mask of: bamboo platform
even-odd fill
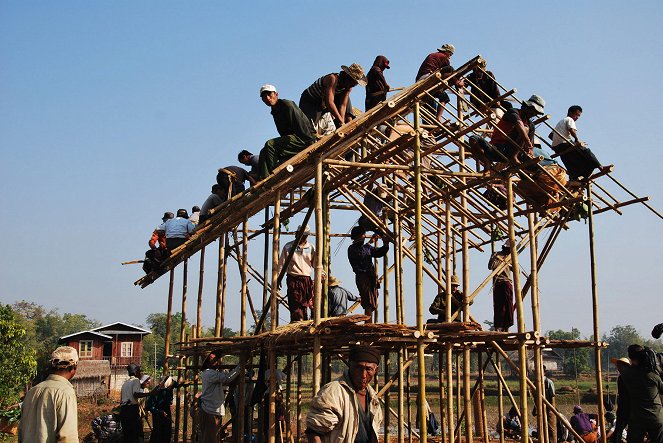
[[[215,209],[210,219],[198,226],[191,238],[171,255],[161,268],[134,282],[143,288],[169,273],[166,373],[174,362],[179,379],[188,381],[182,399],[197,394],[201,356],[211,351],[238,356],[243,369],[256,366],[255,358],[267,352],[269,369],[275,374],[277,357],[286,358],[289,370],[285,395],[288,423],[296,422],[296,430],[288,426],[285,437],[298,442],[303,436],[301,409],[304,384],[314,394],[329,377],[332,361],[341,360],[350,343],[360,342],[374,346],[384,354],[384,370],[380,375],[380,397],[385,407],[384,441],[390,439],[390,422],[395,416],[398,442],[403,443],[407,435],[415,435],[425,443],[426,355],[437,357],[436,387],[431,394],[439,397],[444,442],[487,440],[489,435],[484,403],[484,370],[492,370],[500,377],[499,414],[506,400],[520,411],[531,411],[531,404],[563,419],[543,395],[543,348],[593,348],[597,394],[602,398],[601,350],[606,344],[599,341],[557,341],[541,336],[538,276],[559,236],[565,231],[583,226],[572,222],[585,207],[590,246],[592,318],[594,337],[599,337],[593,216],[609,212],[621,215],[624,207],[643,203],[658,216],[662,216],[615,178],[611,168],[572,186],[540,165],[541,156],[514,165],[506,160],[482,168],[470,152],[468,137],[493,131],[498,120],[488,102],[476,107],[469,89],[453,87],[459,78],[472,87],[467,75],[481,69],[483,60],[477,55],[445,79],[437,73],[405,89],[280,165],[269,177]],[[394,247],[382,262],[379,278],[382,287],[379,309],[371,324],[361,315],[325,319],[327,286],[321,275],[332,275],[331,238],[347,236],[333,224],[334,213],[352,211],[367,218]],[[280,221],[304,213],[304,224],[313,219],[316,255],[313,320],[278,326],[279,309],[287,309],[286,296],[278,290],[283,274],[277,266],[284,230]],[[515,292],[515,332],[484,331],[472,315],[470,304],[485,292],[497,274],[509,271]],[[205,249],[218,240],[214,266],[219,279],[212,291],[216,304],[215,337],[200,337]],[[229,313],[225,304],[228,273],[235,271],[235,260],[241,284],[239,336],[222,337]],[[502,240],[515,245],[502,264],[492,271],[478,270],[483,280],[471,287],[470,254],[489,255]],[[171,356],[170,343],[175,268],[181,265],[183,275],[181,336],[187,338]],[[446,295],[444,323],[425,323],[424,280]],[[201,253],[195,321],[187,316],[188,257]],[[189,403],[176,396],[175,433],[184,441],[194,437],[186,419]],[[276,380],[269,379],[269,414],[263,416],[270,433],[260,441],[275,441],[275,416]],[[445,109],[452,117],[440,123],[430,105],[441,89],[455,99]],[[451,311],[451,275],[458,273],[465,297],[459,310]],[[502,362],[519,376],[519,396],[511,395],[501,373]],[[257,266],[248,262],[249,243],[263,240],[264,262]],[[414,430],[409,409],[410,389],[418,391],[419,430]],[[369,195],[384,203],[385,215],[374,215],[363,201]],[[519,103],[516,92],[498,83],[501,99]],[[536,120],[537,132],[546,135],[553,129],[545,115]],[[302,355],[312,357],[310,380],[302,380]],[[262,287],[262,300],[250,296],[248,278]],[[546,429],[546,413],[536,416],[536,429]],[[244,423],[236,423],[237,442],[245,432]],[[520,415],[523,429],[529,429],[528,413]],[[416,324],[407,326],[405,318],[414,311]],[[260,226],[248,226],[264,211]],[[397,401],[390,397],[390,387],[397,386]],[[603,427],[603,403],[599,402],[597,409]],[[526,299],[532,306],[531,316],[523,309]],[[491,197],[489,189],[497,189],[502,198]],[[249,333],[248,320],[255,322],[254,333]],[[185,329],[186,321],[194,323],[189,335]],[[389,374],[388,368],[395,363],[398,371]],[[538,441],[549,443],[546,432]],[[546,136],[538,136],[546,149]],[[240,410],[247,400],[239,398]],[[526,330],[526,317],[533,330]],[[395,305],[396,318],[389,317]],[[518,353],[513,359],[506,351]]]

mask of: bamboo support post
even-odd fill
[[[245,218],[242,224],[242,246],[241,261],[239,262],[241,270],[240,275],[241,284],[240,303],[240,335],[244,336],[247,332],[246,315],[247,312],[246,307],[248,288],[247,275],[248,249],[248,242],[247,238],[248,234],[248,218]]]
[[[191,335],[196,338],[202,335],[202,300],[203,296],[204,274],[205,252],[205,247],[201,248],[200,257],[199,277],[198,286],[197,308],[196,313],[196,324],[198,328],[197,333]]]
[[[601,349],[599,345],[599,327],[598,304],[598,297],[597,278],[595,248],[593,211],[591,203],[592,199],[591,183],[589,183],[587,189],[587,194],[589,202],[588,209],[588,228],[590,256],[591,280],[592,304],[593,332],[593,340],[596,344],[594,348],[596,383],[598,399],[598,414],[599,418],[598,422],[600,429],[605,430],[605,408],[603,400],[603,381],[601,375]],[[606,443],[606,439],[605,432],[601,432],[601,443]]]
[[[415,199],[415,231],[416,253],[416,278],[415,282],[416,298],[416,309],[417,329],[423,336],[424,328],[423,283],[423,254],[421,233],[422,202],[421,171],[421,139],[419,126],[420,122],[419,115],[419,102],[415,102],[414,107],[414,122],[417,133],[415,140],[414,173]],[[427,442],[426,384],[425,371],[425,359],[423,343],[423,337],[420,337],[417,342],[418,366],[417,370],[419,395],[418,396],[418,412],[419,418],[420,440],[423,443]]]
[[[168,376],[169,368],[169,357],[171,337],[172,319],[172,309],[174,286],[174,269],[170,270],[169,284],[168,297],[166,319],[166,327],[164,349],[164,363],[163,374]]]
[[[525,333],[525,322],[523,304],[521,296],[520,277],[518,259],[518,252],[516,247],[515,228],[513,220],[514,216],[513,211],[514,204],[513,195],[513,179],[510,175],[506,180],[507,196],[507,206],[509,218],[509,241],[511,245],[511,262],[514,294],[516,301],[517,321],[518,333]],[[527,384],[527,355],[525,342],[521,340],[519,345],[520,383],[520,407],[521,411],[528,411]],[[527,430],[529,423],[528,416],[526,413],[521,416],[521,428]]]
[[[316,235],[316,250],[314,280],[314,309],[313,318],[315,326],[319,325],[321,316],[321,310],[323,267],[323,255],[324,249],[322,232],[324,224],[323,213],[323,164],[321,160],[316,161],[315,190],[315,213]],[[315,335],[313,345],[313,395],[317,394],[321,386],[321,352],[320,337]]]

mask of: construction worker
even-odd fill
[[[358,64],[354,63],[349,66],[342,65],[340,73],[331,73],[319,78],[305,90],[300,97],[299,106],[306,115],[311,120],[316,131],[320,135],[326,135],[354,118],[352,111],[352,106],[349,95],[355,85],[367,86],[367,80],[363,68]],[[325,117],[328,112],[332,125],[325,125]]]
[[[443,76],[449,76],[454,70],[450,64],[450,60],[455,51],[454,45],[447,43],[441,46],[437,51],[429,54],[422,63],[416,75],[416,81],[420,81],[440,71]],[[432,96],[438,100],[429,100],[428,103],[436,112],[436,117],[438,121],[442,122],[442,115],[446,105],[451,100],[445,91],[439,91]],[[462,79],[457,79],[455,83],[456,87],[462,87],[464,84]]]
[[[374,107],[381,102],[386,100],[386,96],[390,89],[390,87],[384,76],[384,69],[390,69],[389,63],[390,62],[388,58],[382,55],[378,55],[375,60],[367,75],[367,80],[365,106],[366,111]]]
[[[292,101],[279,98],[276,87],[267,83],[260,88],[260,96],[264,104],[269,106],[278,132],[280,137],[268,140],[261,151],[259,159],[259,171],[261,180],[265,178],[280,164],[305,149],[315,141],[315,132],[311,123],[302,110]]]

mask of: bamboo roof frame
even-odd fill
[[[313,391],[319,389],[322,371],[321,355],[342,351],[352,342],[370,343],[385,353],[385,361],[396,351],[402,373],[416,360],[423,369],[424,348],[446,359],[446,379],[439,382],[451,388],[452,356],[463,356],[464,394],[458,397],[458,408],[463,410],[454,425],[452,394],[446,398],[446,430],[449,441],[458,439],[461,420],[465,422],[466,440],[473,441],[471,401],[480,385],[479,379],[470,390],[469,351],[484,353],[499,375],[500,356],[520,373],[520,410],[527,410],[527,393],[529,389],[538,407],[543,406],[542,391],[541,348],[593,347],[597,364],[597,387],[601,393],[600,349],[606,344],[596,341],[556,341],[541,336],[538,321],[538,273],[561,231],[566,229],[574,207],[581,202],[589,205],[590,237],[593,243],[592,216],[609,210],[621,215],[620,207],[646,202],[649,198],[636,196],[606,170],[587,178],[580,188],[567,187],[538,165],[542,158],[533,158],[520,164],[498,163],[483,171],[472,167],[466,137],[496,126],[496,116],[489,108],[493,101],[478,109],[465,95],[471,92],[452,88],[457,79],[465,79],[472,70],[483,70],[481,56],[474,57],[444,79],[439,73],[419,81],[283,163],[269,177],[213,210],[211,218],[199,225],[187,243],[173,251],[161,268],[134,282],[143,288],[170,272],[168,317],[171,313],[174,269],[195,254],[219,238],[219,282],[217,286],[217,312],[216,337],[199,337],[200,329],[180,344],[178,375],[197,374],[200,354],[213,350],[240,355],[242,367],[253,365],[250,358],[267,349],[271,369],[275,369],[276,356],[313,355]],[[283,276],[268,270],[267,248],[262,274],[246,260],[247,242],[261,235],[273,236],[273,265],[277,261],[281,221],[307,209],[309,218],[315,209],[316,250],[328,258],[329,237],[334,235],[329,230],[329,210],[353,210],[370,219],[398,248],[393,266],[386,263],[380,281],[395,274],[397,323],[357,324],[368,319],[362,315],[324,319],[324,301],[316,301],[314,320],[277,327],[276,306],[288,304],[276,286]],[[517,333],[483,331],[470,314],[469,304],[490,283],[496,274],[512,267],[518,315]],[[226,257],[236,260],[242,279],[242,334],[238,337],[223,337]],[[517,245],[501,266],[489,273],[476,289],[470,290],[468,251],[484,252],[500,234]],[[447,295],[447,323],[423,323],[422,295],[424,275]],[[404,296],[402,288],[402,257],[414,262],[416,273],[417,326],[409,327],[404,324]],[[391,224],[372,213],[362,202],[367,195],[380,198],[372,189],[373,182],[392,192],[382,201],[394,220]],[[429,104],[439,90],[446,90],[457,99],[457,106],[449,103],[453,121],[439,122]],[[449,273],[461,267],[466,295],[462,310],[451,313]],[[498,182],[506,186],[507,208],[500,208],[479,190]],[[262,317],[258,320],[255,302],[246,288],[249,275],[263,287]],[[534,331],[525,331],[522,304],[527,295],[533,299]],[[525,367],[526,349],[533,349],[536,362],[535,381],[530,380]],[[516,185],[527,181],[548,203],[535,202]],[[247,220],[264,209],[266,217],[261,229],[249,231]],[[517,256],[529,248],[532,272],[521,271]],[[273,436],[275,381],[270,379],[270,440]],[[321,259],[315,271],[315,294],[322,294],[326,287],[320,276],[323,266]],[[257,327],[252,336],[246,333],[246,300]],[[398,377],[399,399],[403,396],[403,373],[392,375],[385,386],[391,386]],[[540,184],[535,175],[545,176],[557,185],[555,193]],[[500,99],[517,99],[515,90],[500,85]],[[200,327],[203,263],[201,259],[197,322]],[[597,332],[595,274],[592,254],[594,324]],[[619,187],[616,191],[596,182],[605,175]],[[504,354],[504,350],[519,350],[518,366]],[[538,237],[548,228],[551,232],[539,253]],[[182,326],[185,322],[186,281],[185,277],[182,305]],[[261,327],[269,312],[273,324],[270,332]],[[550,127],[545,115],[534,123]],[[407,234],[415,239],[410,247],[404,244]],[[628,200],[621,201],[616,192],[626,192]],[[272,205],[276,208],[271,219],[266,209]],[[423,370],[418,371],[420,394],[423,377]],[[227,244],[227,234],[232,233],[234,244]],[[399,442],[403,442],[402,423],[399,427]],[[301,387],[301,363],[296,386]],[[391,128],[391,135],[386,137],[383,127]],[[523,428],[527,428],[527,416],[523,416]],[[521,272],[525,278],[523,286],[519,282]],[[241,240],[236,230],[242,224]],[[517,217],[528,217],[526,225]],[[418,436],[426,442],[426,431]],[[385,306],[389,299],[385,289]]]

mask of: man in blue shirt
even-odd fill
[[[167,220],[164,224],[166,239],[166,245],[168,250],[172,253],[172,251],[186,242],[190,235],[194,231],[195,226],[188,218],[188,214],[186,209],[178,209],[176,218]]]
[[[348,301],[360,301],[360,297],[354,295],[340,286],[340,282],[335,276],[330,276],[328,282],[328,317],[335,317],[345,315],[347,314],[348,306],[347,307]]]
[[[351,230],[351,238],[353,242],[348,248],[348,258],[353,270],[356,275],[356,283],[361,299],[361,304],[364,309],[367,316],[372,316],[377,307],[379,283],[376,275],[376,271],[373,262],[373,258],[385,257],[389,249],[388,243],[385,242],[382,247],[376,248],[368,243],[364,245],[364,238],[366,231],[363,227],[357,226]]]

